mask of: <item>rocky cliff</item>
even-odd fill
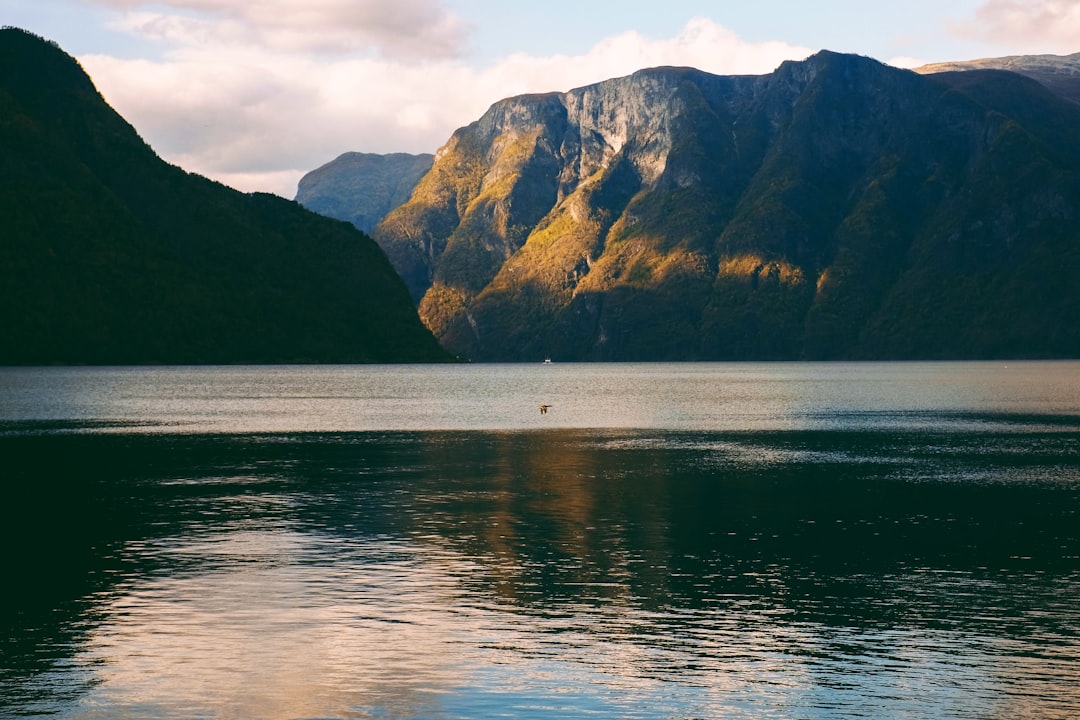
[[[362,231],[370,233],[385,215],[408,200],[419,179],[432,167],[433,155],[400,153],[380,154],[349,152],[306,174],[299,182],[296,200],[307,208],[320,214],[349,222]]]
[[[0,328],[0,364],[73,364],[426,361],[449,359],[420,322],[405,286],[372,240],[348,225],[319,216],[290,201],[264,194],[244,194],[164,163],[104,101],[77,62],[58,47],[19,29],[0,29]]]
[[[723,77],[685,68],[657,68],[563,93],[514,97],[496,103],[478,120],[454,133],[406,203],[389,214],[373,232],[419,304],[421,317],[449,351],[478,360],[592,359],[603,360],[1073,356],[1080,354],[1077,209],[1080,205],[1080,110],[1024,76],[993,71],[920,75],[861,57],[823,52],[763,76]]]

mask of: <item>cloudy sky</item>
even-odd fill
[[[867,55],[897,66],[1018,54],[1069,54],[1080,51],[1080,0],[906,0],[897,4],[857,0],[713,0],[669,0],[615,4],[583,0],[547,0],[527,3],[504,0],[0,0],[0,24],[21,27],[55,41],[79,60],[105,97],[164,159],[245,191],[267,191],[293,198],[299,177],[344,152],[435,152],[455,129],[479,117],[494,101],[519,93],[569,89],[656,65],[688,65],[719,74],[763,74],[787,59],[801,59],[821,48]]]

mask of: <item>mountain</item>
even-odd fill
[[[686,68],[653,68],[572,91],[506,98],[450,137],[408,202],[391,212],[372,233],[408,285],[424,321],[449,351],[478,360],[615,360],[1080,357],[1080,222],[1080,108],[1020,74],[989,70],[923,75],[887,66],[868,58],[822,51],[802,62],[786,62],[769,75],[725,77]]]
[[[432,167],[434,156],[430,154],[377,154],[349,152],[307,174],[299,181],[296,201],[314,212],[348,222],[365,232],[371,232],[380,220],[392,210],[407,201],[420,178]]]
[[[290,201],[269,195],[241,193],[163,162],[124,120],[107,105],[76,61],[55,45],[19,29],[0,29],[0,325],[4,330],[0,364],[23,364],[343,362],[443,360],[446,356],[419,320],[404,285],[372,240],[347,224],[319,216]]]
[[[969,61],[929,64],[915,69],[917,73],[928,74],[972,70],[998,69],[1011,71],[1035,79],[1057,94],[1073,102],[1080,103],[1080,52],[1066,56],[1050,55],[1030,55],[987,58]]]

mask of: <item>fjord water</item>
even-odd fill
[[[1080,716],[1080,363],[1002,363],[539,365],[203,368],[15,368],[0,370],[0,456],[3,497],[3,611],[0,615],[0,715],[76,718],[841,718],[1065,718]]]

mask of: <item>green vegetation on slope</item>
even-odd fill
[[[457,132],[410,201],[390,216],[415,220],[403,233],[399,223],[383,223],[375,233],[390,253],[423,246],[408,268],[422,316],[449,350],[481,360],[589,359],[609,360],[1080,357],[1080,229],[1080,109],[1027,78],[995,70],[922,76],[856,56],[824,52],[761,77],[719,77],[685,68],[656,68],[559,95],[525,96],[496,103],[480,120]]]
[[[378,246],[347,224],[320,217],[289,201],[269,195],[240,193],[162,162],[127,123],[106,104],[76,62],[54,45],[20,30],[4,29],[0,33],[0,319],[5,331],[0,360],[4,364],[315,362],[429,361],[447,357],[419,321],[405,288]]]

